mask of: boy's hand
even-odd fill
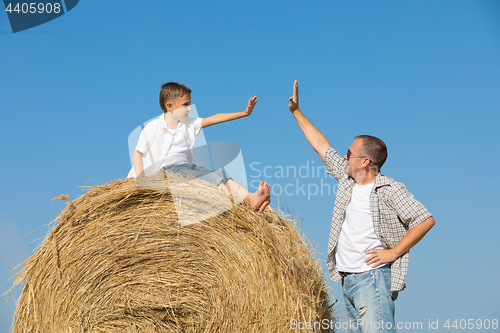
[[[208,117],[202,119],[202,125],[201,123],[202,128],[208,127],[217,124],[242,118],[251,115],[255,106],[257,102],[257,97],[255,96],[249,99],[248,103],[247,108],[243,111],[228,113],[219,113],[212,116]]]
[[[247,116],[251,115],[255,106],[257,102],[257,98],[256,96],[249,98],[248,104],[245,110],[246,111],[243,111],[245,116]]]
[[[289,103],[288,107],[289,109],[292,113],[299,109],[299,103],[298,88],[298,84],[297,80],[294,81],[293,92],[293,97],[290,97],[289,99]]]

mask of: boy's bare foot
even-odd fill
[[[270,202],[270,192],[271,190],[270,185],[262,181],[260,181],[259,186],[256,192],[254,193],[249,193],[246,199],[250,202],[251,207],[259,213],[261,213]]]
[[[268,199],[263,202],[260,207],[258,211],[259,214],[263,212],[266,207],[270,204],[270,193],[271,189],[268,183],[264,183],[265,191],[268,195]]]

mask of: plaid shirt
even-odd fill
[[[379,173],[376,177],[370,197],[370,207],[375,233],[385,248],[389,249],[394,247],[406,234],[408,230],[432,216],[424,206],[406,189],[405,185]],[[355,184],[354,179],[345,173],[347,164],[344,158],[333,148],[328,148],[325,154],[325,160],[327,172],[339,181],[338,191],[336,196],[329,239],[327,264],[331,278],[337,282],[342,279],[336,267],[335,256],[336,246],[339,238],[346,208],[350,201],[353,188]],[[391,270],[391,291],[402,291],[405,287],[405,279],[407,274],[409,262],[409,252],[407,252],[392,263]]]

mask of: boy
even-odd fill
[[[254,210],[261,213],[270,202],[270,186],[261,180],[259,187],[255,193],[251,193],[219,170],[213,171],[196,165],[192,163],[195,141],[195,137],[200,133],[202,128],[252,115],[251,114],[257,102],[257,96],[251,97],[245,110],[241,112],[221,113],[205,118],[190,118],[188,115],[191,110],[191,89],[182,84],[175,82],[170,82],[162,85],[159,99],[163,114],[158,118],[147,124],[141,133],[138,143],[132,157],[133,168],[129,172],[128,177],[140,177],[155,174],[162,169],[172,172],[195,177],[213,183],[222,188],[229,194],[236,195],[248,201]]]

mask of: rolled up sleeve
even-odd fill
[[[338,180],[346,175],[345,173],[346,163],[345,159],[333,148],[329,147],[325,153],[325,161],[326,169],[327,173],[331,175]]]
[[[409,229],[417,225],[433,215],[428,211],[424,205],[414,198],[414,196],[409,192],[404,184],[399,183],[392,188],[393,192],[391,203],[397,215],[404,225]]]

